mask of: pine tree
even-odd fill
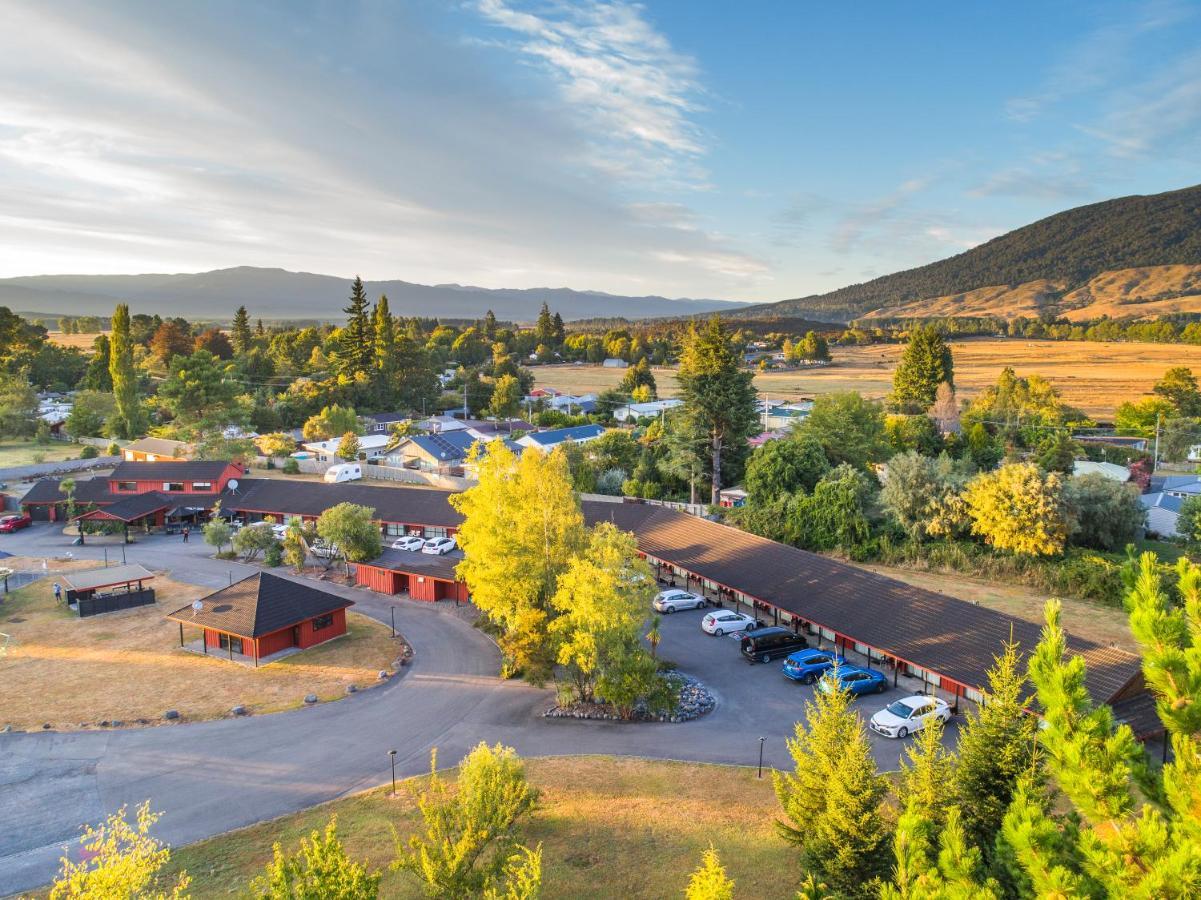
[[[543,302],[535,327],[535,334],[538,344],[554,345],[554,341],[555,329],[554,322],[546,302]]]
[[[93,342],[93,353],[80,386],[86,389],[105,392],[112,392],[112,377],[110,369],[110,342],[108,336],[101,334],[96,337]]]
[[[373,340],[373,372],[375,383],[377,401],[382,407],[392,404],[396,386],[396,368],[398,361],[396,349],[397,341],[397,332],[395,320],[390,312],[388,298],[382,294],[374,309],[372,326]]]
[[[701,330],[693,325],[685,339],[678,376],[681,397],[685,405],[685,413],[708,438],[711,485],[711,503],[717,505],[723,481],[723,464],[728,461],[737,476],[748,454],[747,441],[759,428],[757,393],[752,383],[753,374],[741,370],[741,355],[719,317],[713,316]]]
[[[343,311],[347,316],[347,322],[337,334],[334,352],[334,361],[337,372],[350,378],[371,372],[374,353],[374,344],[371,317],[363,283],[356,275],[348,305]]]
[[[257,319],[255,330],[255,336],[261,338],[266,336],[266,332],[262,318],[261,317]]]
[[[253,344],[253,337],[246,308],[243,304],[236,310],[233,320],[231,331],[233,347],[237,353],[243,354],[248,352]]]
[[[110,373],[116,405],[112,421],[113,436],[130,440],[141,435],[145,427],[143,414],[139,403],[136,374],[134,370],[132,342],[130,336],[130,314],[127,304],[118,304],[114,310],[110,340]]]
[[[805,724],[797,723],[794,737],[788,740],[788,750],[796,765],[792,773],[773,772],[774,787],[789,823],[776,823],[782,837],[800,849],[800,868],[828,886],[836,897],[863,898],[875,896],[877,880],[888,868],[883,850],[889,838],[880,809],[886,793],[886,780],[878,774],[864,726],[850,703],[850,692],[834,689],[816,691],[813,700],[805,704]]]
[[[552,336],[556,347],[561,346],[565,339],[565,324],[560,314],[557,310],[553,315],[552,320]]]
[[[939,329],[932,325],[917,327],[911,332],[905,350],[894,374],[892,393],[889,400],[891,406],[899,412],[910,413],[919,413],[928,409],[934,402],[939,385],[945,382],[953,388],[953,359],[951,350]]]
[[[493,311],[490,308],[486,313],[482,325],[482,331],[486,338],[491,341],[496,337],[497,327],[497,320]]]
[[[711,846],[703,853],[701,865],[692,873],[685,894],[686,900],[733,900],[735,883],[727,875],[721,863],[716,849]]]

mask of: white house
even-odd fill
[[[1165,537],[1176,537],[1180,535],[1177,526],[1181,505],[1185,502],[1183,498],[1160,492],[1141,495],[1140,500],[1147,514],[1146,531]]]
[[[1081,476],[1091,474],[1098,474],[1116,482],[1124,483],[1130,480],[1130,471],[1127,467],[1107,462],[1096,462],[1088,460],[1077,460],[1074,464],[1072,476]]]
[[[337,450],[342,438],[338,437],[323,441],[307,442],[302,445],[303,449],[313,454],[317,462],[327,462],[337,457]],[[385,447],[390,441],[390,435],[359,435],[360,454],[369,460],[381,458]]]
[[[584,443],[597,439],[607,431],[604,427],[594,424],[541,431],[528,433],[517,439],[516,443],[523,447],[533,448],[545,453],[549,453],[556,447],[567,442]]]
[[[773,404],[769,403],[764,405],[763,420],[763,427],[765,431],[776,430],[786,430],[806,419],[813,407],[813,400],[802,400],[793,402]]]
[[[628,367],[628,363],[624,360],[619,358],[607,358],[602,362],[602,366],[606,368],[614,368],[623,369]]]
[[[632,403],[616,408],[613,412],[613,417],[619,422],[657,416],[669,409],[673,409],[684,405],[681,400],[673,398],[640,403]]]

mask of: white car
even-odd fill
[[[718,636],[740,632],[758,627],[758,621],[752,616],[727,610],[718,610],[706,615],[702,620],[701,627],[706,632]]]
[[[707,604],[705,598],[689,592],[677,589],[671,589],[660,592],[655,598],[652,605],[657,612],[671,614],[678,610],[699,609],[704,608]]]
[[[273,536],[277,539],[282,541],[286,537],[288,529],[288,525],[281,523],[274,523],[270,525]]]
[[[449,553],[455,549],[457,545],[454,538],[446,537],[432,538],[425,541],[421,552],[425,554],[438,555]]]
[[[935,720],[949,721],[952,714],[949,704],[940,698],[919,694],[896,700],[872,716],[869,724],[872,731],[887,737],[904,738]]]
[[[423,538],[417,535],[406,535],[395,540],[391,545],[392,549],[402,550],[414,552],[422,550],[426,542]]]

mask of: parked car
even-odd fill
[[[653,608],[660,613],[671,614],[678,610],[697,609],[704,608],[707,604],[705,598],[689,592],[677,589],[670,589],[661,592],[656,596],[652,604]]]
[[[274,537],[279,540],[284,540],[287,534],[289,526],[283,523],[271,523],[271,531]]]
[[[812,684],[830,669],[847,664],[846,658],[831,651],[816,649],[804,649],[791,654],[785,659],[782,668],[783,674],[790,679],[807,684]]]
[[[870,718],[869,726],[873,731],[888,737],[904,738],[913,732],[920,730],[937,718],[946,723],[952,717],[949,705],[940,698],[920,694],[895,700]]]
[[[321,539],[317,539],[309,547],[311,554],[319,558],[334,559],[339,555],[339,551],[336,545],[330,544]]]
[[[0,533],[11,533],[32,525],[32,518],[27,514],[10,514],[0,518]]]
[[[759,627],[759,622],[750,615],[724,610],[719,610],[708,614],[702,620],[701,627],[707,633],[719,636],[729,633],[742,632]]]
[[[406,535],[395,540],[391,545],[392,549],[402,550],[414,552],[422,550],[425,543],[424,539],[417,535]]]
[[[889,688],[888,676],[878,670],[850,665],[835,667],[823,677],[819,685],[818,690],[831,691],[837,686],[856,695],[871,693],[882,693]]]
[[[422,554],[441,555],[449,553],[455,549],[457,545],[455,539],[450,537],[442,537],[426,540],[422,548]]]
[[[807,639],[785,627],[773,626],[745,631],[741,641],[741,653],[751,662],[767,663],[772,659],[787,655],[794,651],[808,647]]]

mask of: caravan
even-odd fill
[[[327,469],[324,475],[324,481],[327,483],[339,483],[362,479],[362,471],[360,463],[345,463],[334,465]]]

